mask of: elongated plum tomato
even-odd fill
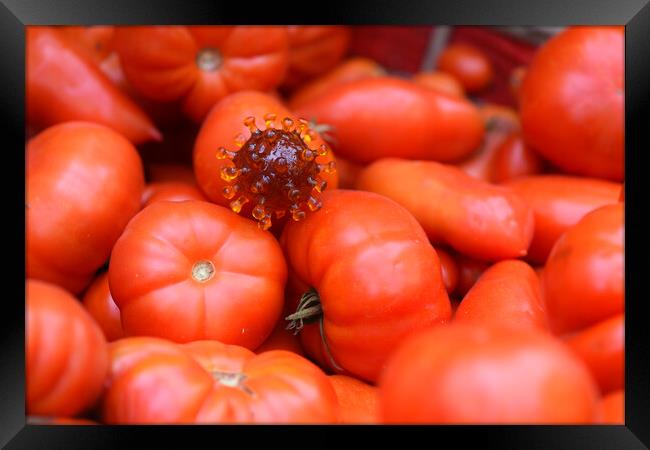
[[[364,163],[387,157],[433,160],[448,162],[459,160],[478,148],[484,133],[484,127],[476,107],[468,101],[436,92],[403,79],[387,77],[372,77],[337,85],[297,109],[296,113],[302,117],[333,127],[331,134],[335,139],[334,151],[349,160]]]
[[[128,140],[105,126],[83,122],[69,122],[51,127],[33,138],[27,143],[26,194],[26,256],[27,276],[55,283],[76,294],[88,284],[97,270],[106,262],[114,245],[127,223],[139,210],[144,184],[142,164],[136,150]]]
[[[332,384],[337,395],[339,407],[339,422],[347,424],[375,424],[379,422],[378,411],[379,400],[378,389],[374,386],[365,383],[355,378],[344,375],[330,375],[329,379]]]
[[[442,279],[439,259],[421,227],[405,209],[389,199],[369,192],[336,190],[323,193],[323,209],[299,222],[287,222],[281,240],[292,275],[299,284],[311,289],[305,290],[294,314],[288,316],[290,327],[299,330],[305,351],[323,366],[341,373],[346,372],[369,381],[376,381],[388,355],[408,333],[450,320],[451,308]]]
[[[260,92],[246,91],[233,94],[217,104],[206,119],[201,128],[194,147],[194,168],[197,182],[210,201],[229,207],[234,211],[257,220],[262,229],[268,229],[274,221],[288,217],[299,221],[307,214],[320,208],[320,191],[337,188],[338,179],[336,174],[334,158],[327,145],[314,130],[310,129],[306,122],[295,116],[273,97]]]
[[[282,81],[288,64],[288,38],[286,27],[264,26],[140,26],[136,27],[116,27],[114,42],[127,80],[142,96],[159,101],[181,101],[184,112],[197,123],[203,120],[212,106],[229,93],[249,89],[264,91],[274,88]]]
[[[58,286],[28,278],[26,282],[26,411],[28,415],[59,416],[74,416],[92,407],[98,399],[109,368],[109,357],[107,344],[101,330],[88,313],[72,295]]]
[[[581,27],[570,27],[545,43],[538,52],[526,72],[519,94],[520,109],[523,133],[526,143],[564,171],[573,174],[622,181],[624,174],[624,27],[605,27],[585,26]]]
[[[415,161],[387,158],[372,163],[360,173],[356,188],[378,193],[392,199],[410,211],[420,223],[433,243],[444,243],[465,254],[475,258],[490,261],[525,256],[533,236],[534,220],[532,212],[522,199],[510,189],[485,183],[466,174],[456,167],[431,161]]]
[[[108,280],[108,273],[104,272],[95,279],[85,293],[82,301],[84,306],[102,330],[107,340],[110,342],[124,337],[124,333],[122,328],[120,311],[114,301],[110,292]]]
[[[594,324],[624,311],[624,203],[617,203],[599,208],[586,215],[575,225],[567,230],[554,245],[543,271],[543,288],[552,329],[559,334],[577,330]]]
[[[598,390],[586,367],[556,338],[546,332],[533,329],[456,323],[451,325],[435,327],[415,335],[403,342],[390,358],[379,382],[380,412],[383,421],[390,423],[502,424],[550,424],[593,423],[597,414]]]
[[[271,234],[258,229],[253,222],[243,218],[222,207],[206,202],[189,200],[182,202],[161,201],[151,204],[133,218],[113,248],[109,268],[109,280],[110,290],[121,312],[122,325],[126,335],[157,336],[177,342],[212,339],[253,349],[260,345],[271,332],[280,314],[287,271],[281,248]]]
[[[337,401],[335,392],[326,375],[315,364],[289,351],[277,350],[257,355],[245,348],[213,341],[199,341],[179,346],[157,338],[135,337],[120,340],[111,344],[111,376],[102,406],[103,421],[109,424],[238,423],[334,423],[337,418]]]

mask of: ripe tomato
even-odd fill
[[[515,260],[504,260],[493,265],[484,272],[465,296],[456,311],[453,321],[480,324],[493,324],[497,326],[515,326],[548,329],[546,310],[541,292],[539,277],[531,267],[523,261]]]
[[[440,260],[443,281],[448,294],[451,294],[457,287],[459,279],[459,269],[456,260],[446,251],[436,246],[436,252]]]
[[[492,81],[494,77],[494,71],[491,62],[482,51],[470,45],[459,43],[449,45],[441,54],[437,62],[437,66],[438,70],[448,73],[455,77],[462,85],[465,90],[469,93],[474,93],[485,89]]]
[[[622,202],[599,208],[584,216],[579,222],[564,233],[555,244],[549,256],[543,272],[543,282],[546,302],[552,327],[557,333],[574,331],[596,323],[624,311],[624,214]]]
[[[537,153],[527,146],[519,133],[511,133],[495,148],[494,153],[490,166],[489,181],[495,183],[503,182],[514,178],[541,173],[543,169],[543,162]]]
[[[422,86],[443,94],[447,94],[451,96],[464,98],[465,94],[463,86],[455,77],[447,73],[439,71],[432,71],[430,72],[421,72],[416,74],[412,77],[412,81]]]
[[[525,75],[520,92],[520,109],[524,138],[531,147],[566,172],[586,176],[607,178],[618,181],[623,180],[624,168],[624,27],[569,27],[548,41],[537,53]]]
[[[287,222],[281,240],[292,275],[300,285],[315,288],[304,297],[307,303],[301,302],[296,320],[297,329],[306,322],[300,333],[306,353],[318,360],[321,365],[371,381],[375,381],[388,355],[407,334],[449,320],[451,313],[449,301],[442,279],[439,259],[419,224],[406,210],[387,198],[368,192],[336,190],[324,192],[322,209],[299,222]],[[319,306],[323,313],[310,318],[308,313]]]
[[[591,423],[596,419],[598,390],[587,369],[561,342],[548,333],[533,329],[459,324],[435,327],[410,337],[393,353],[379,382],[380,413],[384,422],[397,423],[509,424],[518,423]]]
[[[535,216],[535,229],[528,256],[530,260],[539,263],[545,262],[553,246],[562,234],[577,223],[584,215],[604,205],[616,203],[621,188],[620,184],[603,180],[561,175],[538,175],[524,177],[506,182],[505,184],[523,198],[532,209]]]
[[[377,388],[352,377],[341,375],[330,375],[329,379],[333,386],[338,399],[339,409],[339,422],[346,424],[376,424],[379,422],[378,411],[379,397]]]
[[[181,345],[154,338],[139,337],[122,339],[111,344],[111,380],[104,397],[102,418],[108,424],[237,423],[332,423],[336,421],[337,403],[336,395],[326,375],[311,362],[291,352],[278,350],[257,355],[245,348],[213,341],[199,341]]]
[[[57,286],[28,278],[26,282],[26,411],[28,415],[61,416],[73,416],[84,411],[93,406],[100,394],[109,366],[107,343],[99,327],[76,299],[69,293]]]
[[[599,385],[602,393],[606,394],[610,392],[624,387],[624,349],[625,345],[624,338],[624,314],[619,314],[596,324],[567,337],[565,341],[571,348],[586,364]]]
[[[607,424],[623,425],[625,422],[625,414],[624,405],[625,393],[623,389],[621,389],[608,394],[600,399],[599,411],[600,409],[598,423]]]
[[[292,332],[286,329],[287,324],[284,317],[292,312],[287,310],[286,313],[284,312],[277,322],[275,327],[268,338],[259,346],[254,350],[257,354],[272,350],[286,350],[304,356],[304,352],[301,345],[299,337]]]
[[[206,201],[207,199],[195,185],[182,182],[167,181],[169,182],[163,182],[151,183],[147,185],[143,193],[142,200],[143,208],[157,201],[180,201],[193,200]]]
[[[271,234],[259,230],[254,222],[243,218],[222,207],[201,201],[170,202],[161,200],[146,207],[132,219],[114,246],[109,267],[109,280],[110,290],[121,312],[122,325],[126,334],[162,337],[177,342],[186,342],[203,339],[212,339],[253,349],[260,345],[270,334],[282,310],[284,285],[287,277],[286,266],[280,247]]]
[[[140,143],[150,140],[161,140],[161,135],[151,121],[140,108],[115,86],[111,82],[92,61],[70,46],[60,32],[49,27],[37,27],[27,26],[26,107],[27,119],[30,124],[40,127],[46,127],[63,122],[80,120],[93,122],[105,125],[122,134],[133,143]]]
[[[478,148],[484,133],[484,128],[477,110],[469,101],[441,94],[418,85],[410,81],[392,77],[372,77],[333,86],[321,95],[297,109],[298,115],[333,127],[331,134],[335,138],[334,151],[346,159],[361,163],[366,163],[385,157],[396,157],[445,161],[459,160]]]
[[[517,111],[509,107],[492,103],[485,103],[478,106],[479,112],[488,130],[500,130],[506,132],[514,132],[520,130],[520,120]]]
[[[288,26],[289,50],[289,67],[282,85],[288,88],[293,87],[308,79],[312,78],[325,72],[334,67],[346,54],[351,38],[351,28],[343,26]]]
[[[532,211],[517,195],[509,189],[480,181],[466,174],[456,167],[431,161],[412,161],[387,158],[375,162],[364,169],[358,179],[357,188],[374,192],[392,198],[411,212],[420,223],[433,243],[444,243],[469,256],[488,261],[525,256],[533,235],[534,221]]]
[[[114,34],[115,27],[111,26],[65,26],[56,28],[63,34],[69,45],[73,46],[87,57],[93,60],[96,64],[100,64],[112,53],[113,49],[112,43]]]
[[[109,290],[108,273],[104,272],[95,279],[86,292],[83,298],[83,305],[99,326],[103,332],[108,341],[113,341],[124,337],[124,333],[122,328],[120,311],[113,299]]]
[[[116,27],[114,43],[125,75],[130,84],[143,96],[159,101],[180,101],[184,112],[195,121],[201,122],[214,104],[230,93],[246,89],[269,90],[278,85],[284,76],[288,63],[288,40],[286,27],[255,26],[140,26],[136,27]]]
[[[292,109],[296,109],[317,97],[332,87],[344,83],[361,79],[385,75],[386,71],[378,63],[371,59],[362,57],[352,57],[320,76],[308,82],[301,86],[292,93],[287,105]]]
[[[364,166],[360,164],[341,158],[337,156],[336,159],[336,169],[338,176],[338,187],[342,189],[353,189],[357,182],[358,177]]]
[[[480,277],[490,266],[490,264],[483,261],[477,260],[461,254],[455,254],[455,260],[458,266],[458,281],[457,286],[453,293],[455,296],[464,297],[469,291]]]
[[[69,122],[48,128],[28,142],[26,154],[26,254],[27,276],[55,283],[76,294],[82,291],[96,272],[108,259],[113,245],[132,216],[139,210],[144,181],[142,165],[137,151],[129,141],[109,128],[97,124],[81,122]]]

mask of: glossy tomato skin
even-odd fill
[[[598,383],[602,393],[606,394],[615,390],[624,388],[624,371],[625,367],[624,356],[624,349],[625,345],[624,338],[624,314],[619,314],[589,327],[565,338],[565,341],[569,346],[587,365]]]
[[[491,166],[489,177],[489,182],[498,183],[524,176],[532,175],[541,173],[544,169],[544,163],[537,153],[527,146],[519,133],[511,133],[499,144],[495,150]]]
[[[504,185],[510,188],[523,198],[531,207],[535,216],[535,230],[528,257],[531,261],[544,264],[555,243],[563,233],[573,226],[586,214],[602,206],[615,203],[621,188],[621,184],[599,179],[550,174],[523,177],[505,182]]]
[[[378,193],[394,200],[410,211],[418,220],[433,243],[444,243],[465,254],[478,259],[489,261],[525,256],[533,235],[534,221],[532,212],[522,199],[509,189],[485,183],[466,174],[456,167],[431,161],[415,161],[387,158],[375,162],[366,167],[359,177],[356,188]]]
[[[324,367],[336,368],[336,364],[348,373],[368,381],[375,381],[388,355],[408,333],[450,320],[451,309],[442,278],[439,259],[419,224],[406,210],[387,198],[367,192],[337,190],[324,192],[322,209],[299,222],[287,222],[281,240],[292,275],[303,286],[315,288],[319,295],[323,313],[323,337],[321,337],[318,322],[307,325],[299,332],[306,352]],[[331,357],[325,357],[324,337]],[[392,280],[388,284],[379,280]]]
[[[440,93],[463,98],[465,94],[463,86],[453,75],[439,71],[432,71],[430,72],[420,72],[414,75],[412,79],[415,83]]]
[[[77,300],[68,292],[57,286],[29,278],[26,282],[26,414],[31,415],[56,416],[74,416],[91,408],[98,399],[109,368],[108,347],[101,330]]]
[[[110,292],[108,281],[108,273],[104,272],[94,280],[84,295],[82,302],[86,309],[100,327],[108,342],[124,337],[124,332],[122,328],[120,311],[113,299]]]
[[[68,44],[67,39],[55,29],[48,27],[27,27],[26,105],[27,119],[29,123],[41,127],[46,127],[68,121],[90,121],[107,126],[122,134],[132,142],[136,144],[151,140],[161,140],[161,135],[151,121],[140,108],[115,86],[100,70],[90,58]]]
[[[291,88],[332,68],[345,56],[350,42],[352,31],[350,27],[342,26],[307,26],[295,25],[287,27],[289,44],[289,66],[283,82],[284,87]]]
[[[68,43],[98,64],[105,60],[109,56],[113,50],[113,39],[115,28],[114,26],[65,26],[57,28],[67,40]]]
[[[561,342],[548,333],[533,329],[484,326],[473,324],[454,324],[446,326],[434,327],[408,339],[393,353],[379,382],[380,412],[383,421],[390,423],[507,424],[593,423],[597,413],[598,389],[586,368]]]
[[[454,322],[460,322],[482,324],[493,324],[498,326],[538,328],[544,330],[548,329],[548,321],[540,284],[539,277],[527,263],[517,260],[505,260],[496,263],[484,272],[462,300],[454,315]]]
[[[344,375],[330,375],[329,379],[332,384],[337,395],[339,407],[339,422],[345,424],[375,424],[379,423],[379,399],[377,387],[365,383],[355,378]]]
[[[333,150],[345,158],[360,163],[366,163],[386,157],[435,160],[445,162],[459,160],[478,148],[484,133],[484,128],[477,110],[469,101],[441,94],[408,81],[394,77],[372,77],[334,86],[316,98],[296,110],[298,115],[333,127],[332,135],[335,139]]]
[[[124,339],[111,344],[111,380],[104,397],[102,408],[103,421],[110,424],[169,423],[331,423],[337,420],[336,395],[326,375],[311,362],[291,352],[279,350],[257,355],[243,347],[228,345],[215,341],[198,341],[182,345],[176,345],[160,339],[139,337]]]
[[[207,199],[199,189],[195,185],[182,182],[154,182],[147,185],[143,193],[142,201],[143,208],[157,201],[183,201],[190,200],[207,201]]]
[[[440,55],[437,62],[437,67],[440,71],[448,73],[454,76],[468,93],[473,93],[481,91],[491,83],[494,77],[494,71],[491,63],[487,56],[477,48],[470,45],[459,43],[448,46]]]
[[[27,276],[58,284],[75,294],[80,293],[96,272],[107,260],[113,246],[129,220],[140,208],[140,200],[144,186],[142,163],[136,150],[128,140],[105,126],[83,122],[69,122],[48,128],[28,142],[26,154],[26,256]]]
[[[281,249],[272,235],[259,229],[255,223],[219,206],[206,202],[189,200],[181,202],[162,201],[151,204],[133,218],[113,248],[109,268],[109,280],[110,290],[121,312],[122,324],[126,335],[140,335],[161,337],[177,342],[212,339],[253,349],[260,345],[270,334],[282,310],[284,285],[287,277],[286,266]]]
[[[181,101],[184,113],[197,122],[201,122],[214,104],[230,93],[246,89],[270,90],[280,83],[286,71],[288,62],[288,40],[286,27],[264,26],[139,26],[135,27],[116,27],[115,44],[127,81],[142,95],[153,100],[166,102]]]
[[[625,410],[624,406],[625,400],[625,393],[623,389],[620,389],[604,396],[600,401],[600,411],[598,423],[622,425],[625,423]]]
[[[458,265],[454,257],[448,252],[438,247],[437,246],[436,251],[440,260],[443,281],[447,291],[450,294],[454,292],[458,284],[459,278],[459,270]]]
[[[556,333],[564,333],[577,330],[588,326],[624,311],[624,207],[621,202],[599,208],[584,216],[579,222],[564,233],[552,248],[543,272],[543,288],[552,328]]]
[[[520,108],[523,132],[526,142],[535,150],[566,172],[578,175],[605,178],[617,181],[623,180],[624,167],[624,27],[584,27],[570,27],[548,41],[537,53],[525,75],[520,92]]]

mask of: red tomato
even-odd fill
[[[554,245],[543,272],[543,282],[546,302],[552,327],[558,333],[570,332],[596,323],[624,311],[624,218],[623,203],[617,203],[612,205],[604,206],[586,215],[575,225],[566,231]]]
[[[458,266],[458,281],[457,286],[453,294],[460,297],[464,297],[469,291],[480,277],[490,266],[490,264],[485,262],[474,259],[458,253],[455,257],[456,262]]]
[[[372,77],[333,86],[321,95],[297,109],[298,115],[334,127],[331,133],[335,140],[334,151],[346,159],[361,163],[366,163],[385,157],[396,157],[445,161],[459,160],[478,148],[484,133],[484,128],[477,110],[469,101],[441,94],[403,79],[387,77]]]
[[[287,324],[284,317],[292,312],[289,312],[281,316],[271,334],[260,346],[254,350],[257,354],[272,350],[286,350],[304,356],[304,352],[301,345],[299,337],[292,332],[286,329]]]
[[[580,331],[566,338],[565,341],[571,348],[587,365],[600,387],[601,391],[605,394],[624,387],[624,349],[625,345],[624,338],[624,314],[619,314]]]
[[[459,269],[456,260],[446,251],[438,247],[437,246],[436,251],[440,260],[443,281],[447,291],[450,295],[456,289],[459,279]]]
[[[336,156],[336,168],[338,176],[338,187],[342,189],[353,189],[357,182],[358,177],[364,167],[364,166],[342,158]]]
[[[299,222],[287,222],[281,240],[292,275],[301,285],[316,289],[309,292],[309,302],[300,305],[299,314],[308,318],[296,320],[298,331],[303,321],[308,322],[300,332],[305,352],[325,366],[371,381],[375,381],[388,355],[407,334],[449,320],[451,313],[449,301],[442,279],[439,259],[419,224],[406,210],[390,200],[373,193],[341,190],[324,192],[322,209]],[[309,318],[305,308],[320,305],[322,314]]]
[[[343,26],[288,26],[289,48],[289,67],[285,78],[283,82],[283,86],[290,88],[306,80],[321,74],[334,67],[346,54],[351,38],[351,28]]]
[[[113,341],[124,337],[121,321],[120,311],[113,299],[109,290],[108,273],[105,272],[97,277],[90,286],[86,292],[83,299],[83,305],[103,331],[104,335],[108,341]]]
[[[101,63],[113,52],[113,39],[115,28],[114,26],[65,26],[56,28],[63,34],[69,45],[73,46],[87,57],[91,59],[97,64]]]
[[[523,66],[519,66],[511,71],[509,79],[509,84],[510,90],[514,98],[518,100],[521,88],[527,69],[527,68]]]
[[[465,296],[456,311],[453,321],[481,324],[493,324],[497,326],[517,326],[544,329],[548,328],[546,311],[540,285],[539,277],[531,267],[523,261],[515,260],[504,260],[493,265],[484,272]]]
[[[293,92],[288,102],[288,106],[293,110],[309,102],[334,86],[348,82],[366,78],[381,76],[385,75],[386,71],[374,60],[362,57],[352,57],[317,78],[306,83]]]
[[[568,28],[547,42],[537,53],[525,75],[520,92],[520,109],[524,138],[531,147],[566,172],[584,176],[599,177],[620,181],[624,175],[624,27],[604,27],[586,26]]]
[[[475,258],[490,261],[525,256],[533,235],[534,221],[532,211],[516,194],[509,189],[480,181],[466,174],[456,167],[431,161],[412,161],[386,158],[375,162],[364,169],[358,179],[357,188],[374,192],[392,198],[410,211],[420,223],[433,243],[444,243],[465,254]]]
[[[412,77],[412,81],[422,86],[443,94],[447,94],[451,96],[464,98],[465,94],[463,86],[455,77],[447,73],[438,71],[433,71],[431,72],[421,72],[416,74]]]
[[[623,389],[612,392],[601,399],[599,409],[600,411],[598,423],[606,424],[625,425],[625,412],[624,405],[625,393]]]
[[[92,407],[98,399],[107,373],[109,364],[107,344],[101,330],[77,300],[69,293],[57,286],[40,281],[28,279],[26,285],[26,415],[63,416],[72,416],[85,411]]]
[[[541,173],[543,169],[543,162],[536,152],[530,149],[524,142],[519,133],[511,133],[496,147],[494,153],[490,168],[489,181],[495,183],[503,182],[517,177]]]
[[[188,184],[183,182],[177,182],[169,181],[165,182],[151,183],[146,186],[142,198],[143,208],[157,201],[180,201],[193,200],[206,201],[206,198],[199,189],[192,184]]]
[[[343,375],[330,375],[329,379],[333,386],[338,399],[339,409],[339,422],[346,424],[376,424],[379,422],[378,411],[379,397],[377,388],[354,378]]]
[[[586,367],[562,343],[551,335],[535,329],[478,326],[474,324],[454,324],[432,328],[408,339],[393,353],[379,382],[380,412],[383,421],[390,423],[512,424],[517,423],[553,424],[590,423],[595,420],[597,412],[598,390]]]
[[[127,335],[157,336],[178,342],[186,342],[203,339],[212,339],[253,349],[259,346],[270,334],[282,310],[284,285],[287,277],[286,266],[280,247],[271,234],[259,230],[253,222],[243,218],[222,207],[201,201],[168,202],[162,201],[151,204],[133,218],[113,248],[109,268],[110,290],[120,310],[123,328]]]
[[[246,89],[269,90],[277,86],[284,76],[288,62],[288,41],[286,27],[254,26],[141,26],[137,27],[116,27],[115,44],[127,80],[143,96],[159,101],[181,101],[184,112],[195,121],[201,122],[214,104],[230,93]]]
[[[474,93],[485,89],[492,81],[494,77],[494,71],[491,62],[482,51],[470,45],[459,43],[449,45],[441,54],[437,62],[437,67],[440,71],[448,73],[455,77],[462,85],[467,93]]]
[[[245,348],[212,341],[198,341],[183,345],[176,345],[160,339],[140,337],[124,339],[111,344],[111,382],[104,397],[103,420],[110,424],[235,423],[332,423],[336,421],[336,395],[326,375],[311,362],[291,352],[278,350],[257,355]]]
[[[577,223],[584,215],[604,205],[616,203],[620,190],[620,184],[603,180],[568,176],[564,175],[540,175],[524,177],[506,182],[505,185],[521,196],[532,209],[535,216],[535,230],[528,257],[532,261],[539,263],[545,262],[553,246],[562,234]]]
[[[26,108],[28,122],[39,127],[45,127],[63,122],[79,120],[89,121],[105,125],[122,134],[133,143],[140,143],[150,140],[161,140],[161,135],[143,111],[115,86],[111,82],[95,65],[92,60],[85,57],[67,43],[66,38],[56,30],[48,27],[36,27],[28,26],[27,33]]]
[[[140,208],[140,201],[144,185],[143,169],[138,153],[131,143],[123,137],[105,126],[81,122],[70,122],[51,127],[29,141],[27,145],[26,202],[26,256],[27,276],[55,283],[76,294],[82,291],[96,272],[107,260],[113,246],[129,220]]]
[[[178,164],[150,164],[145,167],[148,180],[153,183],[158,182],[182,182],[187,184],[196,185],[196,181],[194,177],[194,173],[193,168]]]

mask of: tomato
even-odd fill
[[[339,409],[339,422],[346,424],[377,424],[379,420],[378,415],[378,408],[379,400],[377,388],[367,384],[357,379],[343,375],[330,375],[329,379],[333,386],[338,399]]]
[[[543,172],[543,162],[536,152],[530,149],[524,142],[519,133],[510,133],[495,149],[489,175],[489,182],[498,183],[522,176],[537,174]]]
[[[203,339],[212,339],[253,349],[260,345],[270,334],[280,314],[283,303],[283,294],[287,273],[282,251],[272,235],[258,229],[252,221],[242,218],[226,209],[206,202],[189,200],[182,202],[159,201],[145,208],[132,219],[114,246],[109,265],[109,284],[112,295],[121,312],[122,325],[126,335],[140,335],[162,337],[179,343]]]
[[[304,356],[304,352],[301,345],[299,337],[292,332],[286,329],[287,324],[284,318],[293,311],[283,311],[283,312],[270,335],[260,346],[255,349],[256,354],[272,350],[286,350]]]
[[[115,27],[111,26],[65,26],[57,28],[67,40],[70,46],[74,46],[87,57],[91,59],[98,64],[105,60],[111,53],[113,49],[112,43],[114,34]]]
[[[625,393],[623,389],[620,389],[609,394],[603,397],[600,402],[600,411],[598,423],[608,424],[625,425],[625,411],[624,407]]]
[[[341,63],[337,66],[318,77],[302,85],[291,94],[288,105],[291,109],[295,109],[309,102],[334,86],[348,82],[366,78],[381,76],[386,75],[385,69],[372,59],[361,57],[352,57]]]
[[[456,254],[455,258],[458,268],[458,281],[456,289],[453,292],[454,295],[464,297],[473,286],[482,274],[490,267],[489,263],[471,258],[461,254]]]
[[[455,77],[462,85],[465,90],[469,93],[473,93],[478,92],[484,89],[493,81],[494,75],[494,71],[491,62],[483,52],[477,48],[470,45],[460,43],[456,43],[448,46],[440,55],[437,62],[437,66],[438,70],[448,73]]]
[[[539,175],[524,177],[506,182],[505,185],[521,196],[532,209],[535,216],[535,230],[528,257],[532,261],[540,263],[545,262],[553,246],[562,234],[577,223],[584,215],[604,205],[616,203],[621,188],[621,184],[598,179],[593,179],[563,175]]]
[[[336,159],[336,168],[338,176],[338,187],[342,189],[353,189],[357,182],[358,177],[364,166],[360,164],[341,158],[337,156]]]
[[[146,166],[145,170],[148,180],[153,183],[160,182],[180,182],[193,185],[196,185],[196,181],[194,177],[194,172],[192,168],[179,164],[168,164],[154,163]]]
[[[26,415],[61,416],[73,416],[90,409],[98,399],[109,367],[107,343],[99,327],[76,299],[68,292],[57,286],[28,278],[26,287]]]
[[[385,157],[396,157],[445,161],[459,160],[478,148],[484,133],[484,128],[477,110],[469,101],[441,94],[404,79],[392,77],[372,77],[333,86],[321,95],[296,110],[298,115],[333,127],[331,134],[336,139],[333,149],[338,155],[355,162],[366,163]]]
[[[579,222],[564,233],[555,244],[549,256],[543,272],[543,282],[547,306],[552,327],[558,333],[574,331],[596,323],[624,311],[624,211],[622,202],[599,208],[584,216]]]
[[[511,132],[520,131],[521,124],[517,111],[509,107],[492,103],[485,103],[478,106],[479,112],[488,130],[498,130],[506,132]]]
[[[412,81],[422,86],[443,94],[447,94],[456,97],[464,97],[465,95],[463,85],[453,76],[447,73],[439,71],[433,71],[429,72],[419,72],[412,77]]]
[[[84,295],[83,300],[83,305],[100,327],[108,341],[113,341],[124,337],[124,333],[122,328],[120,311],[112,297],[109,288],[108,277],[108,273],[104,272],[95,279]]]
[[[343,26],[288,26],[289,50],[289,67],[282,85],[289,88],[294,87],[304,81],[321,74],[334,67],[346,54],[351,38],[351,28]]]
[[[55,283],[76,294],[88,284],[97,270],[106,262],[113,246],[129,220],[140,208],[140,201],[144,185],[143,169],[138,153],[131,143],[122,136],[102,125],[82,122],[69,122],[51,127],[28,141],[26,153],[26,263],[27,276]]]
[[[210,201],[225,206],[229,205],[231,201],[223,196],[223,189],[227,184],[221,177],[221,171],[226,165],[233,164],[226,160],[216,158],[218,148],[223,147],[232,151],[237,151],[238,147],[235,143],[235,138],[240,134],[243,142],[251,137],[251,132],[243,123],[246,118],[251,116],[255,118],[258,127],[264,128],[265,121],[264,116],[269,113],[277,114],[274,128],[280,127],[279,123],[283,118],[288,117],[297,122],[298,118],[272,97],[260,92],[247,91],[232,94],[218,104],[206,119],[202,126],[195,143],[193,156],[195,176],[198,184]],[[335,189],[338,184],[338,175],[334,173],[322,175],[327,184],[327,189]],[[326,156],[318,156],[316,161],[325,165],[335,159],[330,151]],[[255,202],[248,202],[242,209],[242,215],[249,217]],[[316,132],[310,148],[316,148],[325,143]]]
[[[370,381],[375,381],[388,355],[407,334],[449,320],[451,312],[448,298],[442,279],[439,259],[421,227],[406,210],[387,198],[368,192],[335,190],[324,192],[322,209],[299,222],[288,222],[284,229],[281,240],[292,275],[303,286],[312,288],[300,303],[295,321],[290,322],[299,330],[306,353],[319,361],[322,366]],[[315,309],[321,312],[311,317],[309,313]]]
[[[164,102],[180,101],[185,114],[197,122],[201,122],[214,104],[230,93],[246,89],[269,90],[277,86],[282,80],[288,65],[288,40],[286,27],[258,26],[141,26],[137,27],[116,27],[114,44],[119,56],[125,76],[134,89],[147,98]]]
[[[525,423],[546,424],[590,423],[595,420],[597,412],[598,390],[586,367],[561,342],[548,333],[533,329],[456,323],[445,326],[434,327],[409,338],[393,353],[379,382],[380,412],[383,422],[394,423],[502,424]]]
[[[116,87],[95,65],[92,60],[85,57],[67,43],[66,39],[57,30],[47,27],[37,27],[27,26],[26,104],[27,122],[40,127],[46,127],[63,122],[80,120],[93,122],[105,125],[122,134],[133,143],[140,143],[150,140],[161,140],[161,135],[151,121],[140,108]]]
[[[440,260],[443,282],[448,293],[451,294],[457,287],[459,279],[459,270],[457,262],[448,252],[438,247],[435,249]]]
[[[143,205],[143,208],[157,201],[175,201],[198,200],[203,201],[207,200],[206,198],[198,188],[193,185],[182,182],[178,182],[168,181],[168,182],[149,183],[143,193],[142,201]]]
[[[536,151],[566,172],[584,176],[606,178],[621,182],[624,175],[624,27],[604,27],[587,26],[568,28],[551,39],[538,51],[525,75],[520,92],[520,109],[522,125],[525,141]]]
[[[420,223],[433,243],[444,243],[473,258],[489,261],[525,256],[533,235],[534,221],[531,209],[510,189],[485,183],[466,174],[456,167],[431,161],[411,161],[387,158],[375,162],[364,169],[358,178],[357,188],[374,192],[392,198],[411,212]]]
[[[337,404],[336,395],[326,375],[311,362],[291,352],[276,350],[257,355],[245,348],[213,341],[199,341],[179,346],[157,338],[136,337],[119,340],[111,344],[111,380],[104,397],[102,409],[103,420],[110,424],[228,423],[334,423],[337,418]]]
[[[453,321],[480,324],[493,324],[497,326],[513,326],[530,327],[547,330],[547,315],[541,290],[539,277],[531,267],[523,261],[515,260],[505,260],[497,263],[488,268],[480,277],[465,296],[456,311]]]
[[[527,68],[523,66],[519,66],[510,71],[509,84],[510,90],[514,98],[518,100],[521,88],[527,69]]]
[[[624,349],[625,345],[624,338],[624,314],[618,314],[567,337],[565,341],[571,348],[586,364],[599,385],[601,391],[605,394],[624,387]]]

